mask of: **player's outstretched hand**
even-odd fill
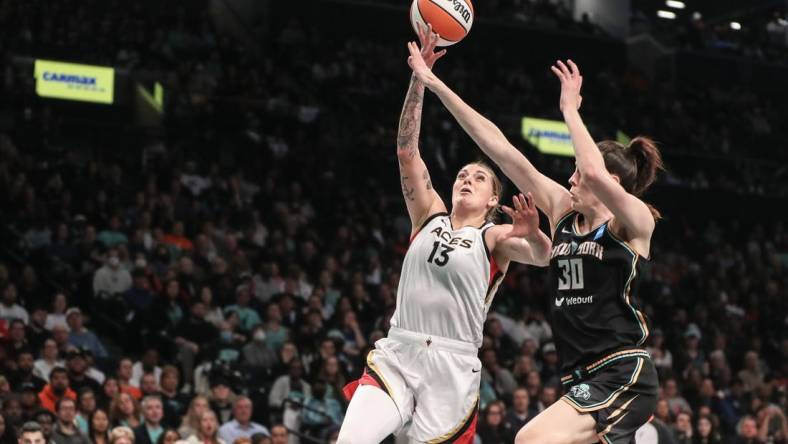
[[[432,30],[432,25],[428,23],[427,28],[419,24],[417,33],[419,38],[421,48],[420,53],[428,69],[432,69],[436,61],[445,55],[447,51],[445,49],[435,52],[435,49],[440,36]]]
[[[560,108],[562,112],[569,110],[579,110],[582,102],[582,97],[580,93],[582,85],[583,78],[576,64],[571,60],[567,60],[567,64],[563,63],[562,61],[558,60],[555,65],[550,68],[554,72],[561,82]]]
[[[437,36],[429,30],[425,33],[423,30],[420,34],[420,40],[428,39],[426,44],[420,50],[419,45],[412,41],[408,43],[408,48],[409,52],[408,63],[417,79],[429,88],[439,83],[439,79],[434,74],[431,70],[431,66],[441,57],[447,52],[444,50],[434,53],[434,46],[437,41]]]
[[[525,196],[521,193],[512,197],[514,208],[506,206],[502,206],[502,210],[513,220],[511,230],[504,238],[519,237],[528,237],[538,233],[539,229],[539,218],[532,194],[529,192]]]

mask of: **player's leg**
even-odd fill
[[[566,402],[559,400],[538,415],[520,430],[515,439],[515,444],[590,444],[600,442],[596,430],[596,422],[590,413],[580,413]]]
[[[395,431],[401,426],[402,420],[396,405],[389,395],[380,388],[370,385],[361,385],[355,392],[349,405],[336,444],[378,444]]]

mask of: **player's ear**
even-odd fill
[[[616,174],[611,174],[611,176],[617,183],[621,184],[621,180],[619,176]]]
[[[488,203],[488,207],[490,208],[493,208],[499,204],[499,196],[494,195],[489,199]]]

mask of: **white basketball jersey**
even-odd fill
[[[397,296],[397,308],[391,320],[392,326],[416,332],[469,342],[481,348],[484,322],[495,292],[503,278],[484,241],[484,232],[494,224],[486,224],[480,228],[468,227],[453,229],[449,216],[445,213],[439,213],[428,219],[413,239],[405,256]]]

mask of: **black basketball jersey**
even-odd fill
[[[607,222],[584,235],[579,235],[577,229],[578,212],[572,211],[557,223],[553,239],[550,263],[549,282],[554,290],[553,299],[549,301],[552,316],[554,336],[564,372],[569,371],[609,352],[628,347],[642,346],[649,333],[646,317],[639,309],[638,290],[645,259],[637,254],[631,247],[611,233]]]

